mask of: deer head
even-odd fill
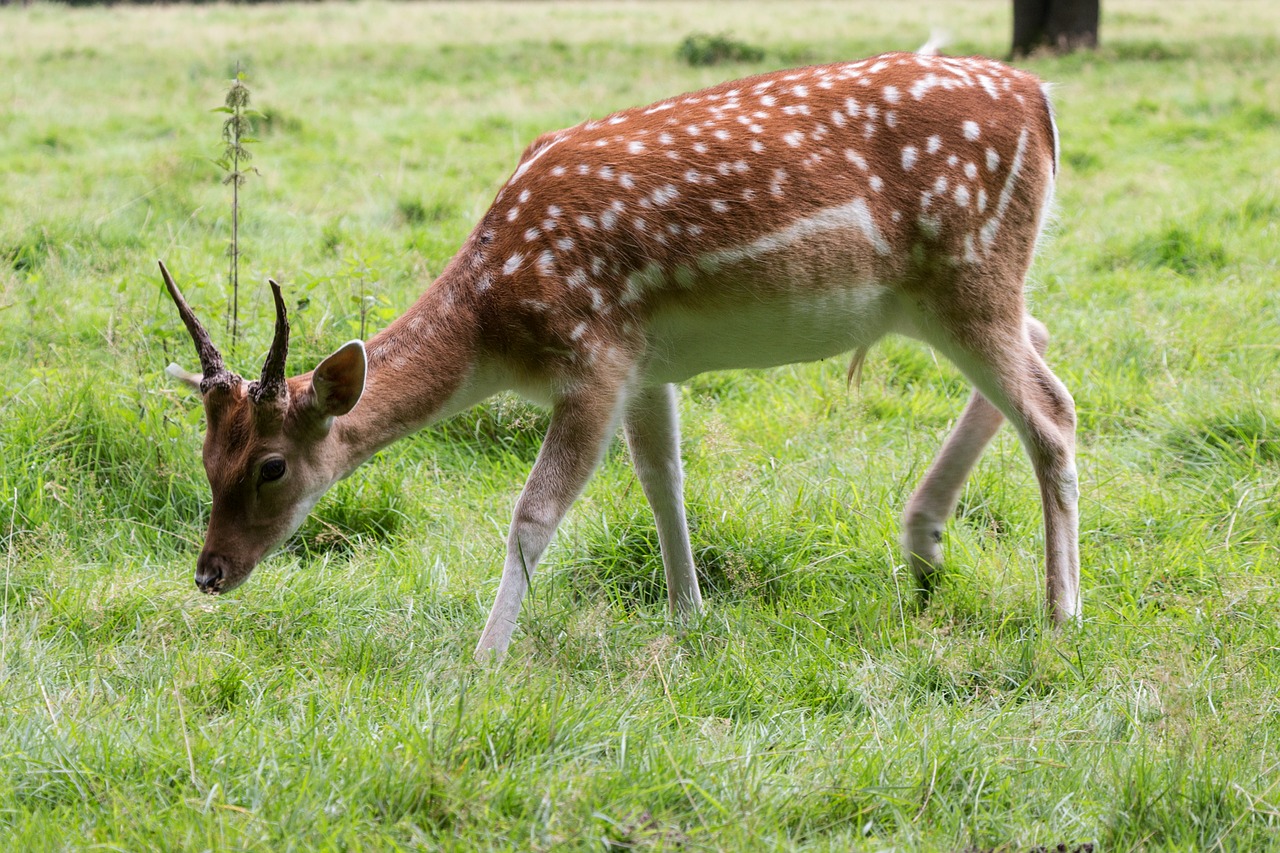
[[[367,364],[363,342],[351,341],[323,360],[311,374],[290,379],[284,376],[290,329],[281,290],[275,280],[269,280],[276,312],[275,336],[258,380],[249,383],[225,367],[222,357],[161,261],[160,268],[166,286],[195,344],[203,375],[192,374],[172,363],[166,372],[202,393],[207,425],[202,460],[212,492],[212,508],[204,545],[198,558],[195,582],[203,593],[220,593],[242,584],[263,557],[290,537],[329,486],[346,474],[345,459],[334,430],[335,420],[353,409],[364,391]]]

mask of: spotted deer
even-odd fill
[[[166,270],[164,280],[197,347],[203,374],[169,370],[201,391],[208,421],[203,456],[214,499],[206,539],[197,563],[196,584],[209,594],[232,589],[297,528],[325,491],[387,444],[508,388],[551,406],[551,421],[543,445],[514,509],[500,584],[476,653],[504,653],[535,568],[557,527],[599,463],[619,421],[656,524],[672,612],[688,616],[702,607],[685,515],[675,384],[704,371],[775,366],[852,352],[851,377],[871,345],[890,331],[921,339],[949,357],[976,387],[959,421],[906,507],[902,540],[906,560],[926,595],[941,564],[941,532],[969,472],[1005,418],[1011,420],[1029,455],[1040,486],[1044,515],[1048,611],[1057,624],[1079,614],[1073,398],[1042,360],[1048,334],[1024,308],[1024,282],[1053,191],[1058,144],[1051,104],[1036,78],[988,59],[889,54],[869,59],[763,74],[631,109],[541,136],[529,146],[495,201],[444,271],[407,312],[366,343],[351,340],[307,374],[285,378],[289,322],[275,281],[276,335],[259,380],[248,383],[230,372]]]

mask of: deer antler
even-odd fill
[[[269,278],[268,282],[271,287],[276,314],[275,332],[273,342],[264,363],[260,378],[250,386],[249,394],[254,403],[259,404],[268,401],[287,402],[288,394],[285,372],[290,329],[281,289],[276,281]]]
[[[158,261],[159,267],[167,289],[196,347],[202,370],[201,391],[202,395],[215,387],[230,387],[241,381],[239,376],[226,369],[221,355],[212,342],[207,332],[185,300],[162,260]]]

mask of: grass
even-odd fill
[[[545,415],[508,397],[394,445],[327,497],[293,544],[229,597],[201,598],[190,581],[208,493],[199,464],[199,408],[160,373],[169,360],[195,360],[154,271],[163,256],[212,326],[225,308],[226,199],[213,158],[217,116],[208,112],[241,62],[265,117],[255,158],[262,176],[245,187],[241,344],[232,366],[254,374],[271,337],[267,274],[284,282],[295,322],[292,370],[304,370],[366,323],[380,327],[443,267],[534,135],[613,109],[767,68],[915,47],[935,24],[954,33],[953,52],[1006,52],[1008,5],[799,3],[349,4],[116,8],[0,7],[0,384],[0,845],[7,849],[588,849],[1021,850],[1093,842],[1099,850],[1256,850],[1280,847],[1280,592],[1280,309],[1279,236],[1280,14],[1264,0],[1240,0],[1227,16],[1209,4],[1123,0],[1105,3],[1100,52],[1027,64],[1055,84],[1064,153],[1055,224],[1034,270],[1030,301],[1054,334],[1049,357],[1079,403],[1084,625],[1056,634],[1042,624],[1040,509],[1031,471],[1013,437],[1003,433],[979,467],[945,536],[949,570],[929,607],[915,606],[895,544],[900,509],[965,400],[957,371],[914,343],[890,339],[871,353],[861,392],[846,392],[843,362],[699,377],[682,391],[694,546],[711,605],[705,620],[681,633],[666,624],[655,531],[623,450],[616,446],[562,531],[526,605],[510,659],[494,671],[469,660],[496,585],[506,518],[538,446]],[[766,53],[760,61],[690,68],[675,51],[690,33],[728,32]]]

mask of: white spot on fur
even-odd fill
[[[960,184],[955,187],[954,193],[954,197],[957,205],[961,207],[968,207],[970,200],[970,191],[966,185]]]
[[[550,276],[554,273],[555,255],[549,250],[544,250],[539,255],[536,262],[539,274],[543,276]]]
[[[906,171],[910,171],[916,163],[918,156],[918,151],[915,146],[908,145],[903,148],[901,155],[902,168]]]
[[[513,222],[518,216],[520,211],[520,207],[513,207],[508,210],[506,217],[508,222]]]
[[[673,184],[666,184],[657,188],[652,192],[651,197],[653,202],[658,205],[664,205],[668,204],[679,196],[679,192]]]
[[[530,227],[524,231],[523,236],[526,242],[530,242],[538,238],[541,234],[540,230],[536,227]]]
[[[504,275],[511,275],[519,268],[524,258],[523,254],[519,253],[515,253],[510,256],[503,265],[502,271]]]
[[[884,88],[883,93],[885,101],[891,104],[895,104],[899,102],[901,98],[900,90],[895,86],[891,85]]]
[[[932,135],[927,139],[926,148],[927,153],[933,154],[940,150],[942,144],[940,136],[936,135]]]
[[[869,179],[869,184],[873,191],[879,192],[883,189],[884,183],[883,179],[876,175],[872,175]]]
[[[519,165],[516,171],[508,183],[515,182],[540,158],[548,151],[564,139],[560,137],[555,139],[535,152],[529,159]],[[521,192],[520,201],[523,204],[528,198],[528,190]]]
[[[749,259],[785,248],[813,234],[847,230],[853,228],[861,232],[872,245],[877,254],[884,256],[890,254],[891,248],[879,231],[865,199],[858,198],[847,204],[822,210],[813,215],[793,222],[785,228],[762,237],[743,246],[717,252],[700,259],[700,266],[705,261],[709,261],[712,268]]]
[[[773,178],[770,187],[771,194],[777,197],[783,196],[782,184],[788,179],[788,175],[786,171],[782,169],[774,169]]]
[[[999,167],[1000,159],[998,152],[994,148],[988,147],[986,150],[986,164],[988,171],[993,172]]]
[[[976,164],[972,162],[966,162],[963,167],[964,174],[969,180],[973,180],[977,177],[978,171]]]
[[[628,145],[628,150],[630,154],[637,155],[642,153],[646,150],[643,143],[638,141],[633,140]]]
[[[977,140],[980,135],[980,127],[975,121],[968,120],[963,123],[963,130],[965,138],[970,141]]]
[[[1011,163],[1008,175],[1004,184],[993,215],[982,227],[980,231],[980,238],[985,248],[989,248],[994,241],[1004,215],[1006,211],[1022,166],[1028,139],[1028,130],[1024,127],[1020,133],[1014,157]]]
[[[915,81],[911,86],[910,93],[914,100],[919,100],[933,88],[942,85],[942,81],[936,74],[930,73]]]

